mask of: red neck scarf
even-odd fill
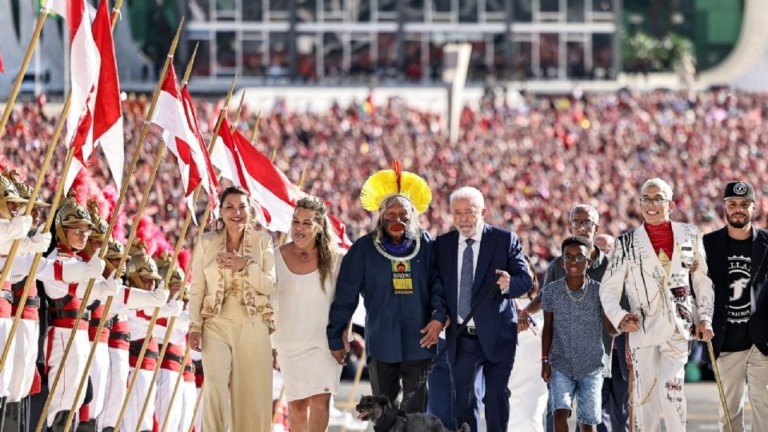
[[[649,236],[652,245],[657,257],[662,249],[669,259],[672,259],[674,240],[671,223],[670,221],[666,221],[658,225],[652,225],[645,223],[644,226]]]

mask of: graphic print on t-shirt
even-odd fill
[[[727,311],[728,309],[728,320],[729,324],[736,323],[745,323],[749,320],[751,303],[750,283],[751,261],[751,257],[737,254],[728,256],[729,268],[730,293]]]

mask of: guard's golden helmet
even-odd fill
[[[105,256],[106,265],[108,269],[108,274],[117,269],[112,263],[111,260],[120,260],[125,253],[125,248],[123,244],[116,240],[111,237],[107,246],[107,250]],[[130,255],[127,259],[130,260]]]
[[[95,253],[93,241],[102,243],[102,248],[109,228],[109,225],[105,219],[101,216],[98,204],[95,199],[89,199],[87,203],[87,207],[92,221],[95,227],[92,229],[86,249],[91,254]]]
[[[87,224],[92,230],[94,227],[90,215],[87,209],[76,202],[73,196],[64,198],[56,213],[55,220],[57,240],[66,247],[71,249],[71,246],[67,240],[66,235],[62,228],[82,224]]]
[[[28,184],[22,182],[18,180],[18,171],[11,169],[6,169],[3,171],[3,175],[9,178],[14,184],[18,192],[20,197],[28,201],[30,200],[34,187]],[[37,209],[39,208],[50,207],[50,205],[42,200],[39,192],[33,205],[33,208]]]
[[[127,277],[129,285],[138,288],[145,288],[142,279],[152,279],[158,281],[162,279],[158,271],[157,265],[151,257],[145,253],[140,252],[134,253],[134,251],[138,249],[131,249],[131,258],[128,262],[127,267]]]
[[[20,196],[19,192],[12,180],[4,176],[0,176],[0,217],[7,219],[12,219],[16,212],[11,212],[8,203],[26,204],[28,201]]]
[[[169,269],[172,265],[172,256],[167,252],[163,252],[156,260],[159,270],[159,272],[164,279],[167,277]],[[183,270],[179,265],[175,265],[171,274],[170,278],[169,285],[179,284],[183,285],[186,281],[185,278],[185,274]]]

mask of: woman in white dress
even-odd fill
[[[536,374],[540,374],[541,368],[540,358],[541,352],[543,321],[543,311],[538,312],[529,316],[523,309],[537,295],[539,288],[535,271],[530,259],[526,257],[533,282],[531,290],[524,296],[516,300],[518,312],[518,321],[526,320],[529,325],[528,329],[518,333],[518,342],[513,369],[508,383],[508,387],[511,393],[510,402],[510,415],[508,425],[508,431],[543,432],[543,417],[546,410],[548,394],[546,383],[542,380],[536,378]],[[519,324],[518,329],[526,328]]]
[[[330,235],[330,228],[325,204],[317,197],[305,196],[297,202],[291,225],[291,242],[275,249],[276,290],[272,303],[275,309],[276,330],[273,337],[285,386],[285,392],[289,406],[291,429],[296,432],[315,432],[324,431],[328,428],[330,399],[338,386],[342,367],[331,356],[326,335],[329,308],[334,298],[336,281],[343,254],[336,246]]]

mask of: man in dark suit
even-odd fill
[[[517,340],[517,316],[512,299],[521,296],[530,289],[532,282],[518,237],[510,231],[486,225],[483,219],[486,212],[482,193],[473,187],[464,187],[454,191],[450,198],[450,208],[456,229],[437,238],[435,250],[438,272],[445,288],[450,322],[447,332],[447,350],[454,382],[455,403],[454,408],[458,424],[468,423],[473,432],[479,431],[480,403],[475,392],[475,379],[481,371],[485,390],[484,402],[487,431],[506,432],[509,413],[509,392],[507,385],[512,368]],[[480,307],[461,333],[457,334],[458,328],[478,303]]]
[[[768,338],[768,291],[765,287],[768,282],[768,231],[756,227],[751,223],[755,208],[755,193],[751,184],[741,181],[727,183],[724,194],[724,215],[728,225],[703,237],[709,272],[714,285],[715,297],[713,321],[714,337],[712,342],[731,420],[735,431],[744,431],[744,385],[748,384],[748,395],[752,408],[752,430],[759,431],[768,430]],[[725,418],[721,408],[721,428],[725,428]]]

